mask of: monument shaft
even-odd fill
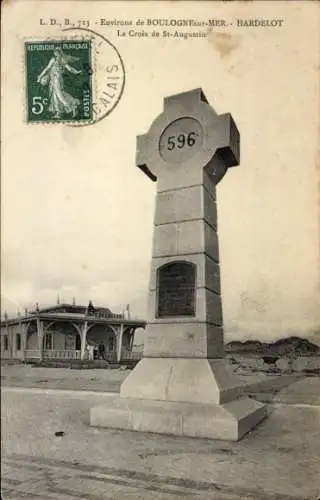
[[[162,357],[220,358],[223,354],[222,308],[220,290],[220,274],[217,226],[216,191],[214,182],[203,169],[198,184],[157,192],[154,225],[153,246],[148,304],[148,323],[144,356],[149,357]]]
[[[240,138],[238,130],[230,114],[218,115],[208,103],[201,88],[166,98],[164,110],[153,123],[148,133],[137,138],[137,166],[157,184],[157,189],[151,269],[148,303],[148,324],[143,358],[122,384],[119,397],[108,399],[108,404],[91,409],[91,425],[179,435],[238,440],[267,415],[263,404],[243,396],[243,383],[237,380],[223,355],[223,321],[221,297],[216,198],[216,186],[226,173],[228,168],[239,164],[240,150]]]

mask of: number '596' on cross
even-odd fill
[[[195,144],[196,140],[196,136],[200,135],[199,134],[195,132],[191,132],[188,134],[184,134],[182,133],[177,136],[169,136],[167,142],[167,148],[170,152],[171,151],[176,148],[181,149],[187,146],[187,147],[191,147]]]

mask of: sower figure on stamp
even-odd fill
[[[63,53],[60,47],[54,50],[53,56],[48,64],[43,70],[37,78],[37,82],[44,86],[49,85],[49,98],[50,100],[49,111],[54,113],[54,118],[60,118],[63,113],[71,114],[74,118],[77,114],[77,108],[80,104],[80,100],[75,98],[64,90],[64,86],[63,75],[66,70],[72,74],[79,75],[81,71],[74,68],[68,63],[75,62],[79,58]]]

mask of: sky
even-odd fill
[[[118,312],[129,303],[132,316],[145,317],[152,244],[153,219],[156,185],[135,166],[136,136],[147,132],[152,122],[162,110],[164,97],[200,87],[217,113],[231,112],[241,134],[241,164],[226,174],[217,189],[223,309],[226,337],[236,339],[248,338],[273,339],[286,335],[304,335],[319,341],[320,329],[320,236],[319,95],[320,11],[318,2],[110,2],[48,1],[14,0],[3,5],[2,54],[2,298],[1,309],[11,315],[38,302],[40,307],[55,303],[58,295],[63,302],[85,304],[90,300]],[[61,36],[61,27],[40,25],[40,17],[79,20],[90,20],[94,28],[116,46],[124,62],[126,77],[124,93],[115,109],[101,121],[86,127],[75,127],[54,123],[30,124],[26,123],[24,41]],[[228,26],[211,28],[205,38],[182,39],[118,36],[116,27],[99,25],[98,19],[136,20],[152,18],[227,20]],[[280,27],[237,27],[237,19],[283,20]],[[150,36],[152,28],[144,27]]]

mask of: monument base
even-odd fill
[[[238,440],[267,416],[266,406],[252,399],[242,396],[243,384],[234,377],[226,360],[220,359],[143,358],[121,386],[120,396],[111,397],[102,405],[92,408],[90,414],[90,422],[92,426],[168,434],[179,436],[201,437],[234,441]]]

